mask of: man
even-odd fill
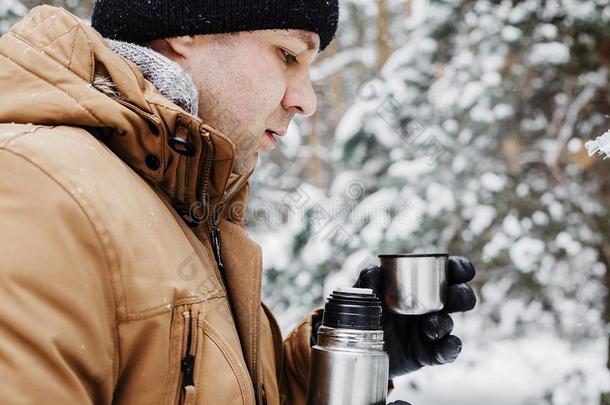
[[[95,5],[91,28],[63,9],[45,6],[33,10],[0,39],[0,293],[0,398],[10,404],[301,404],[305,402],[310,345],[320,314],[314,310],[283,342],[277,324],[260,299],[262,262],[259,247],[249,239],[241,221],[248,192],[248,180],[260,151],[273,148],[295,114],[313,115],[317,104],[308,75],[310,64],[335,36],[339,4],[334,1],[101,0]],[[474,293],[465,283],[474,277],[474,268],[466,259],[452,258],[449,271],[452,280],[447,311],[426,317],[388,316],[384,319],[393,376],[455,359],[461,347],[459,339],[449,334],[453,325],[447,312],[467,310],[474,306]],[[365,269],[356,285],[378,288],[379,268]]]

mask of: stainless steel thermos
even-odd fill
[[[389,360],[384,348],[384,342],[382,326],[382,310],[381,303],[371,289],[357,288],[342,288],[334,291],[325,305],[322,324],[317,332],[317,343],[312,349],[307,401],[307,405],[385,405],[388,386]]]

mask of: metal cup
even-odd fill
[[[385,305],[393,312],[405,315],[420,315],[441,310],[445,305],[447,290],[447,266],[448,254],[439,253],[435,254],[408,254],[378,255],[382,272],[382,295]]]

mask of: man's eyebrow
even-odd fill
[[[292,38],[292,34],[296,34],[296,36],[306,44],[308,48],[307,50],[309,51],[314,50],[318,50],[318,45],[315,40],[311,37],[311,35],[304,32],[296,31],[289,33],[282,32],[281,34],[286,37],[288,38]]]

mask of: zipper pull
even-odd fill
[[[184,346],[184,356],[181,361],[181,369],[183,377],[182,382],[182,387],[185,388],[190,386],[194,386],[194,372],[195,360],[194,349],[195,349],[197,334],[197,321],[199,313],[197,309],[193,310],[192,308],[183,312],[183,314],[185,325],[184,333],[185,337]]]
[[[194,361],[195,357],[189,353],[183,357],[181,364],[181,367],[183,375],[183,382],[182,384],[183,388],[189,386],[194,386]]]
[[[264,384],[262,384],[261,387],[261,393],[262,401],[262,405],[267,405],[267,398]]]
[[[213,227],[211,231],[211,237],[212,247],[215,259],[218,265],[219,270],[224,279],[224,266],[222,262],[221,253],[221,246],[220,231],[217,227]]]
[[[193,336],[192,329],[193,327],[191,310],[189,309],[183,312],[184,326],[184,356],[181,361],[181,369],[183,377],[182,382],[182,387],[194,385],[194,357],[192,354]]]

